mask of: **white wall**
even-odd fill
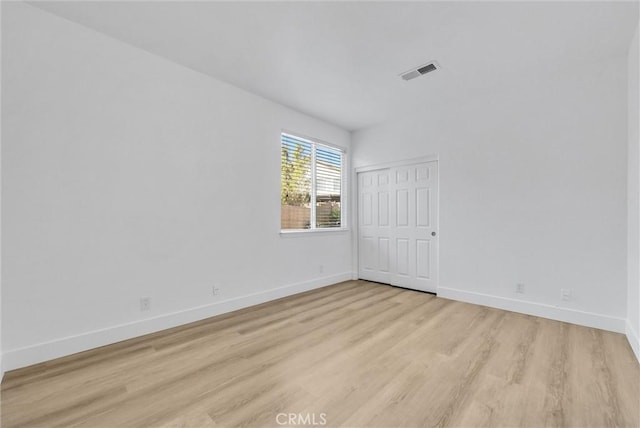
[[[452,92],[449,99],[425,99],[426,110],[353,134],[354,167],[435,154],[439,155],[440,185],[440,282],[439,295],[623,332],[625,328],[626,296],[626,115],[626,58],[620,57],[604,62],[577,65],[571,69],[537,70],[484,92]],[[561,288],[571,288],[573,300],[566,302],[561,300]],[[516,283],[525,283],[525,294],[516,294]]]
[[[639,250],[640,236],[640,229],[639,224],[640,220],[639,199],[640,183],[639,164],[640,160],[639,141],[639,118],[640,114],[639,105],[639,47],[638,27],[629,49],[628,58],[628,182],[627,186],[628,196],[628,255],[627,259],[628,267],[627,314],[627,336],[636,355],[640,361],[640,345],[639,341],[640,323],[640,254]]]
[[[351,278],[351,238],[347,232],[288,238],[279,237],[279,204],[280,132],[283,128],[349,148],[350,133],[273,103],[30,6],[12,2],[3,4],[3,83],[2,136],[3,316],[5,367],[10,369],[219,313],[223,311]],[[152,298],[152,311],[141,313],[138,302],[143,295]],[[220,284],[221,296],[212,296],[212,285]]]

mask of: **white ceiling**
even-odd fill
[[[36,6],[267,98],[351,130],[360,129],[430,104],[444,102],[452,95],[496,87],[540,73],[625,55],[638,20],[638,2],[555,2],[276,2],[90,2],[72,1],[68,2],[29,2]],[[443,69],[408,82],[397,75],[430,60],[437,60]]]

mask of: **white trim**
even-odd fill
[[[349,215],[350,209],[348,205],[351,199],[351,195],[349,191],[349,185],[350,181],[349,174],[349,161],[347,153],[344,150],[342,155],[341,174],[341,207],[340,205],[341,213],[341,227],[348,230],[351,224],[349,221]],[[345,199],[347,203],[343,203]],[[343,197],[344,194],[347,197]]]
[[[311,148],[311,162],[310,166],[311,178],[311,184],[310,207],[310,229],[313,230],[317,229],[317,166],[317,147],[316,143],[312,143]]]
[[[626,321],[625,319],[602,314],[593,313],[566,308],[491,295],[466,291],[445,287],[439,287],[437,293],[439,297],[501,309],[566,322],[620,333],[624,333]]]
[[[381,169],[393,168],[434,161],[439,161],[439,155],[430,155],[416,158],[387,162],[378,164],[362,166],[355,168],[356,174],[358,173],[378,170]]]
[[[114,326],[54,340],[22,348],[10,350],[3,353],[3,361],[5,370],[11,370],[84,351],[193,322],[236,310],[314,289],[345,281],[352,280],[352,271],[323,277],[290,285],[275,288],[211,304],[162,315],[152,318]]]
[[[341,234],[345,232],[349,232],[351,230],[347,228],[317,228],[315,229],[289,229],[280,231],[280,236],[284,238],[287,237],[300,237],[317,234],[320,235],[328,235]]]
[[[640,338],[638,334],[633,327],[629,320],[627,318],[626,323],[626,336],[629,343],[639,363],[640,363]]]
[[[284,129],[281,129],[281,134],[284,134],[290,137],[299,139],[313,144],[317,144],[341,151],[346,154],[348,150],[343,146],[338,145],[334,144],[312,137],[306,136],[306,135]]]

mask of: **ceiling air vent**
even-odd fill
[[[426,64],[413,69],[401,74],[400,76],[407,81],[428,73],[436,70],[441,67],[434,61],[433,61]]]

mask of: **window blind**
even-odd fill
[[[320,228],[341,227],[341,204],[342,170],[342,152],[338,150],[324,146],[316,145],[315,167],[316,189],[316,227]]]

